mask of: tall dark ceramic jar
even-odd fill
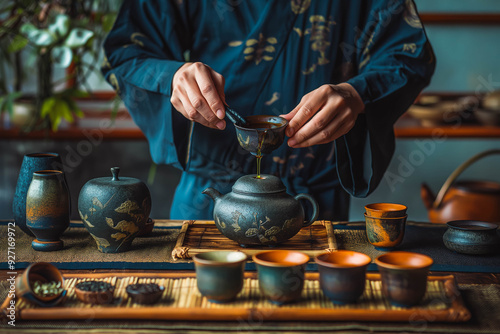
[[[34,172],[41,170],[62,170],[62,162],[58,153],[33,153],[25,155],[21,167],[18,178],[12,207],[14,219],[17,226],[28,235],[33,236],[33,234],[26,225],[26,197]]]
[[[103,177],[90,180],[81,189],[78,201],[79,214],[85,226],[96,242],[99,251],[106,253],[115,253],[129,250],[133,240],[141,230],[145,228],[151,209],[151,196],[146,184],[138,179],[129,177],[119,177],[119,167],[111,167],[112,177]]]
[[[27,227],[32,231],[36,238],[32,243],[33,249],[40,251],[53,251],[63,249],[63,243],[59,238],[69,226],[70,220],[70,201],[69,192],[65,181],[63,172],[55,170],[41,170],[33,173],[32,181],[28,189],[26,200],[26,219]]]

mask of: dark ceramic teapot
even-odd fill
[[[280,179],[276,176],[263,174],[259,179],[254,175],[247,175],[240,178],[234,184],[230,193],[223,195],[218,191],[212,188],[208,188],[202,191],[215,201],[214,218],[216,226],[223,235],[237,242],[242,246],[253,245],[274,245],[285,241],[297,234],[301,228],[311,225],[317,218],[318,212],[318,203],[308,194],[299,194],[294,197],[286,193],[286,188]],[[313,209],[312,217],[305,223],[303,207],[298,200],[305,199],[311,202]]]
[[[146,185],[138,179],[129,177],[119,177],[119,168],[114,166],[111,170],[113,176],[93,179],[87,182],[80,191],[78,202],[79,213],[84,225],[95,240],[100,251],[106,253],[114,253],[126,251],[130,248],[133,240],[146,226],[151,209],[151,198],[150,193]]]

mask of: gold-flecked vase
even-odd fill
[[[62,171],[54,170],[41,170],[33,173],[33,177],[26,196],[26,225],[37,238],[31,242],[34,250],[41,251],[54,251],[64,248],[63,241],[59,238],[68,227],[70,220],[70,200],[68,188]]]

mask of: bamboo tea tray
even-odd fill
[[[213,221],[196,221],[192,220],[183,222],[172,256],[173,260],[191,259],[193,255],[209,251],[218,250],[238,250],[243,252],[250,256],[264,250],[275,249],[283,249],[300,251],[312,257],[322,253],[335,251],[338,250],[332,222],[328,221],[317,221],[310,226],[303,228],[293,237],[287,241],[275,247],[260,246],[244,248],[234,241],[229,239],[220,233]]]
[[[134,273],[64,274],[67,293],[66,301],[56,307],[44,308],[36,306],[22,299],[16,300],[16,319],[35,320],[57,320],[78,319],[82,320],[101,319],[129,319],[211,321],[220,321],[224,320],[241,321],[265,320],[273,321],[420,321],[458,322],[470,320],[470,314],[465,306],[458,290],[453,276],[429,276],[426,296],[419,306],[408,309],[392,306],[382,296],[380,274],[368,274],[364,295],[356,303],[338,306],[334,304],[322,294],[318,280],[318,273],[307,273],[302,299],[295,303],[278,306],[269,302],[260,294],[257,281],[254,273],[246,273],[243,289],[234,302],[223,304],[215,304],[208,301],[197,291],[195,273]],[[79,282],[91,279],[107,281],[115,286],[113,304],[93,306],[80,302],[76,296],[74,286]],[[154,282],[166,288],[158,304],[144,306],[132,303],[125,290],[128,284]],[[1,306],[4,313],[10,302],[8,297]]]

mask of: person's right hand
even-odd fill
[[[201,62],[187,63],[179,68],[173,77],[171,103],[183,116],[190,120],[194,121],[211,128],[223,130],[226,125],[224,120],[225,114],[225,101],[224,88],[225,80],[223,76]]]

